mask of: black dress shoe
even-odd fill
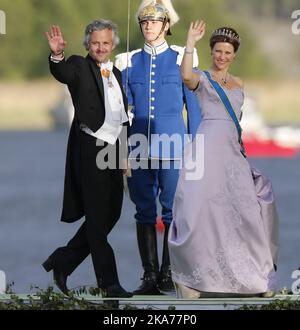
[[[116,284],[103,289],[103,296],[109,298],[129,298],[133,296],[134,295],[130,292],[128,292],[124,289],[118,284]]]
[[[60,290],[61,291],[66,295],[70,294],[69,293],[69,289],[67,287],[67,275],[54,269],[53,270],[53,278],[55,283]]]
[[[56,269],[55,269],[51,259],[48,258],[42,265],[47,272],[53,270],[53,279],[58,288],[66,295],[70,294],[69,293],[69,289],[67,287],[67,276],[69,276],[63,273],[63,272]]]
[[[157,285],[157,276],[152,274],[146,274],[142,279],[142,283],[139,287],[139,288],[132,293],[135,295],[161,295],[161,293],[158,288]]]

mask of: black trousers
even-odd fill
[[[84,203],[85,213],[85,220],[75,235],[66,246],[58,248],[50,257],[53,261],[55,267],[66,274],[70,275],[81,262],[91,253],[93,264],[98,285],[102,288],[106,288],[111,285],[119,283],[115,258],[113,250],[107,239],[108,235],[120,217],[123,198],[123,178],[121,169],[98,169],[96,162],[96,158],[99,151],[106,147],[107,143],[100,147],[96,145],[96,139],[81,131],[80,136],[81,149],[80,166],[82,189],[82,195]],[[118,142],[110,152],[116,152],[118,162]]]

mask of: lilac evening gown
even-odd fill
[[[203,150],[195,150],[204,156],[204,176],[195,180],[186,179],[187,169],[184,164],[181,170],[173,206],[173,221],[170,228],[169,237],[169,248],[173,280],[178,283],[202,292],[208,292],[250,294],[262,293],[274,289],[274,265],[277,254],[277,219],[274,204],[274,196],[270,182],[256,170],[251,169],[250,165],[240,152],[236,127],[226,111],[216,92],[210,84],[204,73],[199,71],[200,79],[200,85],[195,92],[201,105],[202,111],[202,121],[198,129],[198,134],[204,134]],[[244,96],[242,89],[237,88],[225,91],[236,113],[237,118],[241,118],[241,108],[243,104]],[[255,186],[252,178],[255,173],[257,182]],[[190,146],[195,149],[195,140]]]

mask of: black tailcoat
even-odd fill
[[[80,145],[79,141],[80,125],[82,123],[95,132],[103,125],[105,118],[105,112],[104,89],[100,69],[92,58],[88,54],[85,58],[81,56],[74,55],[69,58],[58,63],[54,63],[49,59],[50,71],[57,80],[67,85],[71,95],[75,111],[73,120],[70,131],[68,142],[65,172],[65,176],[63,206],[61,221],[68,222],[74,222],[82,218],[85,214],[84,206],[82,196],[80,178]],[[122,87],[122,79],[120,71],[115,67],[113,67],[113,72],[120,86],[122,91],[126,114],[127,114],[127,100]],[[128,122],[123,125],[128,125]]]

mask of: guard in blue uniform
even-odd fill
[[[145,40],[144,48],[127,53],[117,55],[115,65],[122,71],[123,81],[128,98],[129,104],[132,108],[131,114],[132,118],[129,135],[130,154],[132,170],[128,182],[130,196],[136,207],[136,222],[138,246],[144,271],[141,285],[133,294],[138,295],[151,295],[174,290],[171,274],[168,247],[168,232],[172,217],[173,200],[178,179],[179,166],[185,143],[194,136],[199,125],[201,116],[199,106],[195,97],[183,84],[180,71],[180,64],[183,56],[184,48],[168,45],[165,39],[165,35],[170,34],[170,26],[177,21],[178,17],[170,1],[152,1],[147,0],[142,2],[137,13],[138,21]],[[165,227],[162,259],[160,268],[158,259],[156,229],[157,207],[156,202],[158,197],[162,208],[162,219]],[[187,128],[184,121],[183,114],[184,104],[187,111]]]

